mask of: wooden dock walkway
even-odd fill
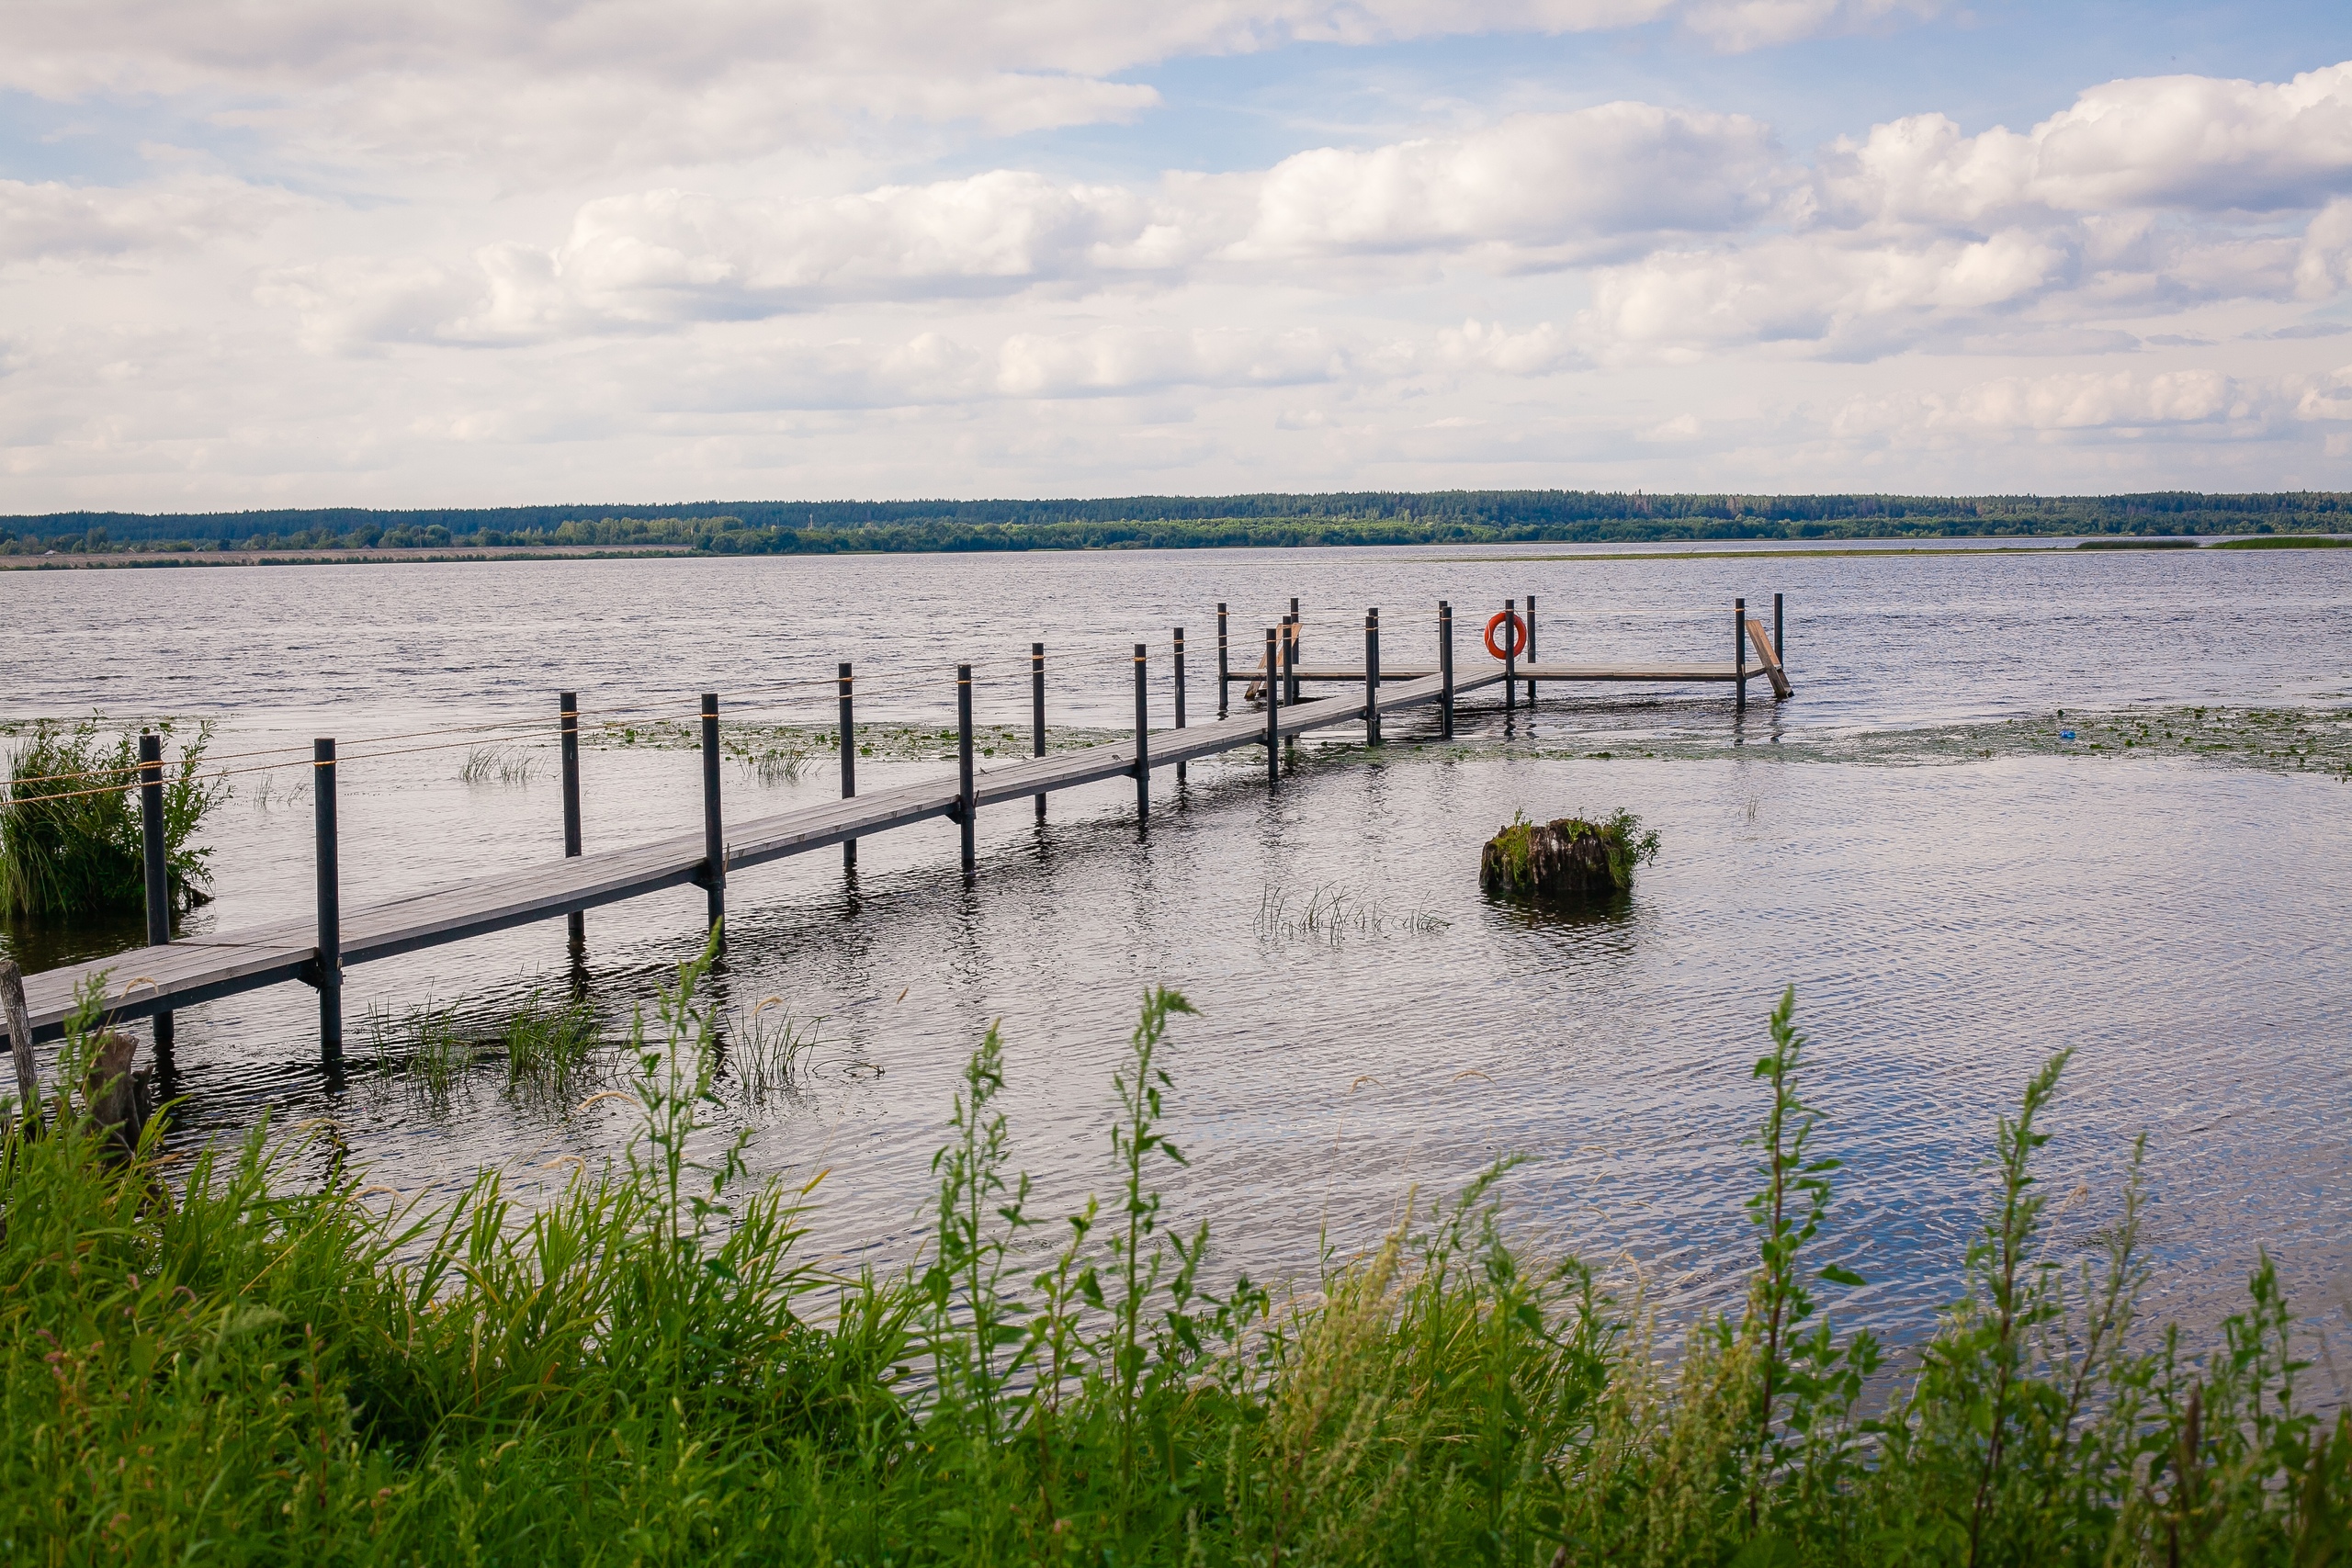
[[[340,912],[343,965],[384,959],[705,880],[707,859],[702,834],[690,831],[627,848],[548,862]],[[107,1013],[116,1020],[140,1018],[308,976],[319,961],[313,923],[302,919],[180,940],[25,976],[27,1001],[35,1040],[58,1039],[80,989],[96,974],[107,973]],[[905,784],[726,825],[725,864],[729,873],[956,813],[961,796],[957,779],[950,777]],[[980,808],[1134,774],[1136,744],[1127,740],[975,769],[974,798]],[[1155,771],[1263,742],[1267,727],[1261,714],[1149,733],[1149,767]],[[1276,733],[1284,739],[1363,718],[1363,703],[1331,696],[1276,709]],[[1378,705],[1383,716],[1441,701],[1442,679],[1429,675],[1382,689]],[[1456,695],[1502,682],[1498,664],[1491,672],[1456,678]]]
[[[716,698],[704,698],[704,829],[620,849],[582,854],[577,843],[576,705],[566,696],[567,856],[346,909],[340,908],[333,823],[334,743],[321,741],[321,905],[317,919],[300,919],[162,942],[154,938],[169,926],[150,908],[151,945],[24,977],[32,1038],[57,1039],[85,986],[106,976],[105,1014],[113,1021],[156,1016],[160,1040],[175,1010],[289,981],[304,981],[321,989],[322,1046],[339,1050],[341,973],[349,964],[393,957],[690,884],[707,887],[716,920],[731,873],[943,817],[962,820],[966,874],[972,871],[972,819],[983,809],[1033,797],[1061,791],[1125,777],[1136,779],[1139,812],[1148,822],[1149,773],[1243,748],[1270,746],[1340,724],[1363,723],[1374,738],[1385,716],[1442,703],[1450,734],[1453,704],[1464,694],[1502,683],[1510,703],[1519,682],[1736,682],[1744,705],[1747,681],[1768,678],[1779,696],[1790,694],[1774,643],[1740,609],[1734,640],[1742,658],[1734,665],[1551,666],[1476,659],[1469,670],[1380,669],[1375,629],[1367,638],[1367,666],[1379,671],[1374,692],[1364,670],[1323,666],[1282,671],[1276,685],[1350,683],[1356,689],[1199,724],[1183,724],[1181,631],[1178,643],[1176,728],[1145,728],[1144,645],[1136,647],[1137,730],[1133,739],[984,765],[971,756],[968,666],[959,683],[961,744],[958,773],[727,824],[720,818]],[[1219,685],[1264,682],[1265,671],[1227,668],[1220,606]],[[1043,646],[1033,648],[1037,745],[1044,747]],[[849,665],[842,666],[844,761],[850,759]],[[1759,658],[1752,669],[1744,659],[1751,639]]]

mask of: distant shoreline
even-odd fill
[[[1466,562],[1731,559],[1800,555],[1823,557],[1969,556],[2117,551],[2143,552],[2352,547],[2352,534],[2284,536],[1939,536],[1933,538],[1724,540],[1721,548],[1690,547],[1704,542],[1677,539],[1656,541],[1668,548],[1627,548],[1622,545],[1544,549],[1554,541],[1497,541],[1487,546],[1496,554],[1436,556],[1434,559]],[[977,553],[955,548],[848,550],[730,557],[687,546],[562,546],[322,548],[304,550],[161,551],[119,550],[100,554],[0,555],[0,570],[28,571],[234,567],[369,566],[441,562],[498,563],[563,559],[691,558],[808,558],[811,557]],[[1398,545],[1313,544],[1288,546],[1230,544],[1148,547],[1038,545],[1018,553],[1134,553],[1139,549],[1176,553],[1207,549],[1392,547],[1459,550],[1460,541],[1435,540]]]
[[[317,559],[498,559],[574,554],[769,555],[1012,553],[1037,550],[1411,546],[1634,548],[1652,545],[1910,542],[2352,534],[2352,491],[2305,491],[2237,494],[2167,491],[2098,496],[1692,493],[1547,490],[1466,490],[1038,499],[545,504],[429,509],[338,507],[153,513],[86,511],[0,516],[0,559],[168,556],[187,564],[281,564]]]

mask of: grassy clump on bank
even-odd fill
[[[145,908],[141,823],[137,797],[138,739],[129,728],[107,737],[96,718],[70,726],[37,721],[11,757],[8,795],[0,805],[0,918],[55,920]],[[209,852],[193,842],[204,818],[230,793],[225,782],[198,773],[213,728],[206,722],[164,768],[164,812],[167,884],[175,910],[209,900]],[[174,728],[167,720],[154,727],[169,741]]]
[[[748,1178],[741,1138],[712,1147],[697,1119],[714,1083],[715,1022],[691,964],[631,1043],[642,1126],[618,1163],[526,1214],[488,1172],[447,1212],[371,1211],[348,1174],[305,1193],[264,1135],[203,1155],[168,1191],[154,1156],[115,1165],[74,1124],[0,1156],[0,1332],[6,1345],[0,1544],[13,1561],[651,1562],[2325,1563],[2342,1561],[2352,1492],[2352,1419],[2324,1427],[2295,1409],[2288,1317],[2267,1261],[2220,1345],[2201,1357],[2138,1331],[2140,1184],[2133,1179],[2098,1259],[2076,1270],[2049,1237],[2032,1166],[2064,1058],[2048,1065],[1997,1128],[1988,1208],[1966,1254],[1967,1289],[1882,1416],[1862,1407],[1883,1359],[1869,1335],[1834,1331],[1821,1296],[1860,1281],[1815,1254],[1835,1175],[1799,1089],[1803,1045],[1785,997],[1772,1018],[1751,1202],[1758,1257],[1741,1308],[1699,1327],[1676,1362],[1584,1263],[1532,1259],[1501,1234],[1495,1168],[1451,1202],[1414,1205],[1382,1244],[1302,1294],[1208,1285],[1209,1231],[1164,1217],[1157,1177],[1183,1158],[1164,1134],[1169,1025],[1191,1009],[1172,991],[1150,993],[1116,1078],[1109,1202],[1045,1220],[1010,1161],[1001,1042],[992,1029],[967,1064],[941,1151],[930,1244],[910,1275],[835,1280],[795,1251],[808,1190]]]

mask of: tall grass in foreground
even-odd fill
[[[1881,1354],[1868,1335],[1836,1331],[1822,1299],[1856,1278],[1815,1255],[1836,1171],[1801,1089],[1802,1044],[1785,997],[1772,1016],[1751,1213],[1758,1255],[1744,1303],[1662,1359],[1643,1314],[1611,1301],[1585,1264],[1523,1257],[1498,1228],[1499,1166],[1443,1203],[1413,1203],[1381,1245],[1297,1293],[1205,1283],[1210,1233],[1164,1217],[1157,1181],[1183,1157],[1163,1132],[1171,1027],[1190,1008],[1170,990],[1149,994],[1117,1078],[1108,1201],[1042,1217],[1010,1160],[1001,1043],[992,1030],[967,1065],[939,1154],[932,1244],[908,1276],[833,1280],[796,1253],[808,1191],[746,1177],[741,1139],[714,1144],[700,1121],[715,1085],[715,1023],[691,964],[633,1032],[631,1088],[644,1120],[619,1162],[526,1213],[489,1172],[447,1211],[370,1210],[356,1176],[299,1192],[282,1143],[207,1151],[168,1188],[153,1149],[117,1163],[74,1120],[0,1153],[1,1551],[9,1562],[1444,1563],[2327,1563],[2346,1561],[2352,1428],[2297,1412],[2287,1314],[2267,1261],[2219,1344],[2200,1355],[2132,1329],[2139,1287],[2137,1178],[2095,1264],[2070,1273],[2049,1245],[2033,1170],[2064,1058],[2039,1072],[1996,1133],[1995,1184],[1966,1259],[1967,1289],[1883,1414],[1862,1414]],[[96,992],[71,1050],[86,1050]]]

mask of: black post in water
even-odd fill
[[[1292,707],[1298,705],[1298,615],[1282,623],[1282,706]],[[1298,736],[1284,736],[1284,750],[1298,750]],[[1299,600],[1291,600],[1292,605]]]
[[[1785,675],[1787,665],[1784,644],[1783,597],[1782,592],[1776,592],[1773,596],[1773,619],[1772,640],[1774,654]]]
[[[1174,728],[1180,730],[1186,728],[1185,692],[1184,631],[1182,626],[1174,628],[1173,644],[1173,691]],[[1187,781],[1186,762],[1180,759],[1176,766],[1176,776],[1180,786]]]
[[[1517,600],[1507,600],[1501,627],[1504,638],[1506,672],[1505,690],[1507,714],[1516,710],[1516,666],[1521,640],[1520,625],[1517,615]]]
[[[855,775],[856,743],[854,713],[854,683],[853,666],[850,661],[838,661],[837,666],[837,690],[841,793],[843,799],[854,798],[856,793]],[[844,870],[854,871],[856,864],[857,844],[854,838],[843,840],[842,848]]]
[[[1442,738],[1451,739],[1454,736],[1454,717],[1453,622],[1450,602],[1441,601],[1439,608],[1439,647],[1442,680]]]
[[[170,909],[164,818],[164,793],[161,737],[149,730],[140,735],[141,790],[143,863],[148,946],[166,945],[170,940]],[[158,1055],[171,1048],[174,1037],[174,1016],[166,1010],[153,1017],[153,1041]]]
[[[1365,625],[1365,734],[1367,747],[1382,744],[1379,711],[1377,705],[1380,680],[1378,610],[1374,607],[1367,610]]]
[[[1262,683],[1265,704],[1265,744],[1269,789],[1278,788],[1280,753],[1278,733],[1279,685],[1276,678],[1277,630],[1270,627],[1265,630],[1265,667],[1268,676]]]
[[[1301,691],[1295,671],[1300,655],[1303,639],[1303,620],[1298,599],[1295,597],[1290,600],[1288,623],[1290,630],[1285,656],[1286,682],[1283,699],[1286,705],[1295,705],[1300,702]]]
[[[1149,801],[1148,791],[1149,759],[1148,755],[1148,644],[1136,643],[1134,647],[1135,698],[1135,743],[1136,758],[1133,771],[1136,781],[1139,828],[1148,828]]]
[[[1227,604],[1221,602],[1217,606],[1217,710],[1220,720],[1226,718],[1228,713],[1227,697],[1229,671],[1227,636]]]
[[[581,806],[578,699],[575,692],[560,693],[560,740],[564,852],[566,858],[579,857],[584,851]],[[584,945],[584,912],[573,909],[567,918],[569,942],[575,949]]]
[[[709,926],[723,931],[726,873],[720,790],[720,759],[718,695],[707,692],[701,696],[701,731],[705,849],[706,854],[702,879],[707,891],[707,905]]]
[[[338,852],[337,848],[335,741],[331,737],[314,739],[313,776],[317,954],[310,979],[318,990],[322,1057],[331,1069],[339,1062],[342,1048],[341,964]]]
[[[1745,602],[1742,598],[1736,600],[1735,615],[1735,630],[1736,711],[1744,713],[1746,703],[1746,657],[1747,640]]]
[[[963,875],[967,885],[976,880],[976,808],[972,728],[971,666],[963,663],[957,667],[958,774],[959,785],[956,817],[959,823]]]
[[[1526,628],[1524,655],[1527,665],[1532,670],[1537,664],[1535,598],[1531,594],[1525,598],[1525,617]],[[1526,691],[1527,700],[1532,718],[1536,701],[1536,682],[1532,676],[1527,680]]]
[[[1046,754],[1045,645],[1041,642],[1032,642],[1033,755],[1041,758]],[[1036,818],[1042,822],[1046,817],[1046,795],[1041,793],[1034,797]]]

